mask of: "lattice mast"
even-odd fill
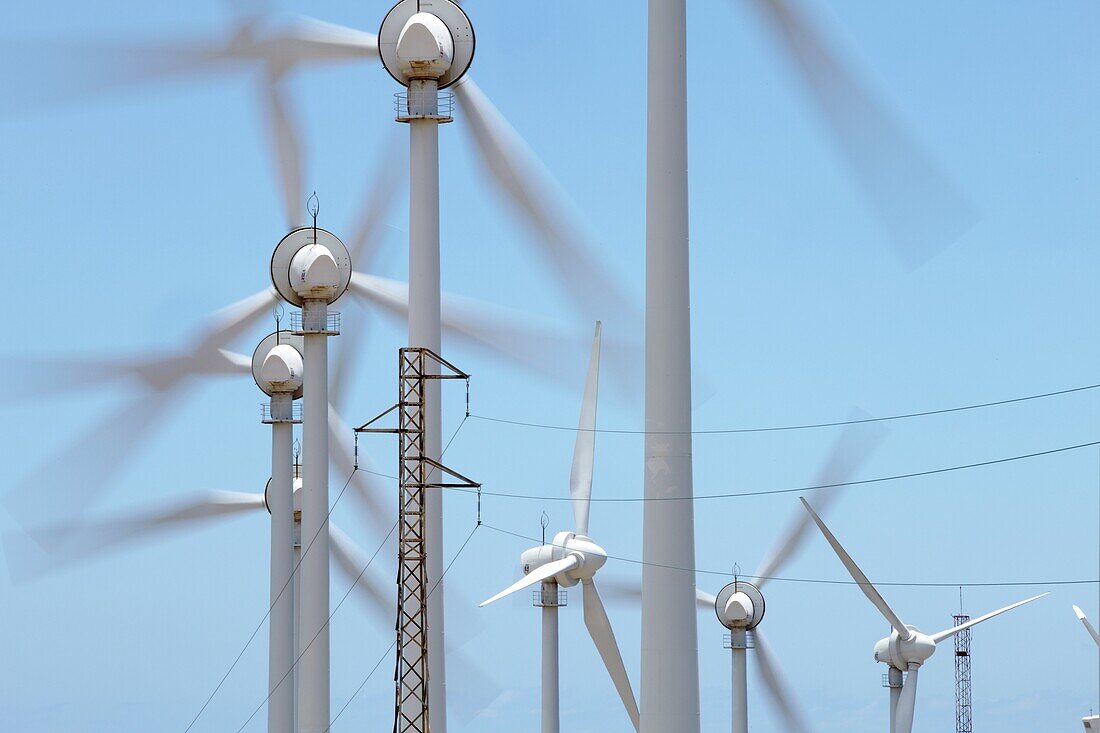
[[[955,635],[955,685],[956,707],[956,733],[973,733],[972,718],[971,679],[971,629],[967,628]],[[960,613],[953,615],[953,626],[958,626],[970,620],[970,616],[962,613],[961,594],[960,588]]]
[[[427,578],[428,536],[425,510],[428,491],[448,488],[480,488],[478,484],[429,457],[427,419],[429,412],[427,383],[436,380],[465,380],[468,386],[469,376],[428,348],[408,347],[399,350],[399,402],[359,428],[355,432],[397,433],[399,441],[399,523],[397,588],[395,733],[426,733],[430,732],[429,691],[428,598],[432,591]],[[369,427],[396,410],[398,414],[397,429]]]

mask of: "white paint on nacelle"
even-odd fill
[[[910,624],[906,626],[911,631],[909,639],[903,639],[896,630],[892,631],[890,636],[877,642],[874,648],[874,657],[877,662],[888,664],[892,667],[901,671],[907,671],[910,664],[921,665],[934,654],[936,647],[936,642],[929,636],[922,633]]]
[[[407,21],[402,30],[397,43],[397,55],[401,65],[401,70],[409,79],[420,78],[437,79],[449,70],[454,57],[454,43],[450,32],[443,20],[430,13],[420,12],[415,14]]]
[[[577,558],[578,564],[570,569],[554,576],[554,582],[563,587],[571,587],[584,580],[590,579],[606,563],[607,557],[606,552],[589,537],[571,532],[564,531],[556,534],[551,543],[526,550],[521,555],[521,561],[525,575],[546,564],[572,556]]]
[[[292,286],[297,294],[304,299],[331,302],[337,294],[341,281],[341,274],[334,257],[328,248],[320,244],[313,244],[301,248],[293,257],[290,269],[290,278]]]

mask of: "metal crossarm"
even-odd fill
[[[425,491],[431,489],[456,488],[481,488],[479,484],[426,455],[425,416],[425,385],[428,380],[458,379],[469,380],[469,376],[428,348],[405,347],[399,350],[399,402],[354,431],[358,433],[397,433],[399,443],[399,528],[397,588],[395,733],[429,733],[427,617],[427,601],[432,589],[427,587],[425,527]],[[399,424],[396,428],[371,427],[396,410]]]

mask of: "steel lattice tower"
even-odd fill
[[[433,380],[456,379],[469,380],[469,376],[428,348],[406,348],[399,349],[399,402],[359,428],[355,432],[396,433],[399,437],[399,523],[397,588],[395,733],[429,733],[428,598],[432,591],[427,582],[427,546],[425,511],[427,491],[448,488],[480,488],[478,484],[447,468],[427,455],[426,447],[427,383]],[[368,427],[396,409],[400,426],[394,429]]]
[[[956,733],[972,733],[971,666],[970,644],[971,640],[971,629],[968,628],[955,635],[955,684],[956,706]],[[953,616],[953,626],[957,626],[965,623],[970,620],[970,616],[960,613]]]

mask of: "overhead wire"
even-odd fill
[[[630,496],[626,497],[591,497],[591,502],[623,503],[646,502],[697,501],[775,495],[815,491],[838,487],[872,484],[940,474],[1002,464],[1062,453],[1100,445],[1099,440],[1051,449],[978,462],[872,478],[786,488],[687,496],[659,497]],[[481,496],[547,501],[572,501],[571,497],[566,496],[525,494],[480,490]],[[460,488],[451,490],[469,493],[473,490]]]
[[[778,576],[760,576],[722,571],[694,569],[665,564],[648,562],[639,559],[607,554],[607,559],[643,566],[654,567],[697,574],[781,582],[836,585],[865,585],[852,580],[844,580],[782,577]],[[1073,585],[1100,584],[1100,579],[1073,579],[1067,580],[975,582],[930,582],[874,581],[873,586],[916,587],[1000,587]],[[540,544],[545,544],[540,539],[484,523],[485,527],[496,532]],[[553,545],[560,548],[565,545]]]
[[[331,728],[362,690],[385,659],[396,646],[395,639],[372,668],[365,678],[340,709],[323,732],[328,733]],[[439,578],[429,591],[427,598],[431,596],[446,576],[454,564],[462,554],[477,530],[482,525],[479,521],[472,529]]]
[[[299,661],[308,652],[312,645],[321,634],[328,627],[330,622],[351,593],[358,585],[363,576],[382,550],[398,526],[396,520],[387,534],[341,598],[334,607],[325,621],[302,650],[298,654],[289,668],[238,729],[236,733],[241,733],[256,715],[268,702],[272,696],[297,667]]]
[[[291,583],[298,572],[302,562],[309,552],[322,529],[328,525],[332,512],[344,494],[358,469],[353,469],[329,510],[320,526],[303,550],[289,576],[264,614],[238,654],[194,717],[183,733],[188,733],[194,726],[235,668],[263,626],[270,616],[271,612]]]
[[[655,435],[671,435],[682,434],[703,435],[759,433],[814,429],[900,420],[980,409],[1048,398],[1098,389],[1100,383],[1018,397],[953,407],[877,417],[870,417],[812,423],[740,428],[701,429],[688,431],[652,431],[632,429],[598,428],[580,428],[572,426],[516,420],[475,414],[469,416],[484,421],[532,428],[576,432],[582,431],[610,434]]]

